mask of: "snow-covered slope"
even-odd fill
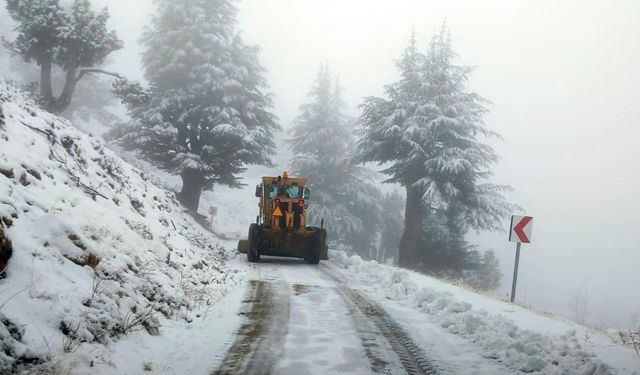
[[[551,374],[640,374],[640,359],[632,348],[623,346],[614,331],[607,332],[597,331],[570,321],[534,312],[521,307],[485,296],[422,274],[363,260],[357,256],[349,256],[343,252],[335,251],[330,253],[330,268],[349,281],[349,285],[364,291],[374,298],[418,340],[455,362],[460,351],[447,345],[455,335],[475,347],[482,357],[493,359],[515,372]]]
[[[13,253],[6,266],[6,278],[0,281],[0,370],[30,368],[29,364],[48,362],[40,366],[43,372],[53,371],[54,362],[74,367],[74,373],[139,373],[156,365],[148,358],[127,358],[125,354],[112,351],[117,342],[126,341],[131,333],[162,336],[167,329],[181,329],[207,315],[209,308],[229,292],[235,275],[227,263],[229,254],[216,237],[201,227],[177,203],[174,194],[150,183],[142,172],[126,163],[105,147],[103,141],[81,133],[64,120],[40,110],[10,85],[0,81],[0,104],[4,118],[0,123],[0,218],[3,232],[12,241]],[[128,353],[142,353],[142,349],[124,345]],[[153,347],[155,357],[162,357],[162,350]]]

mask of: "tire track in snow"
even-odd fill
[[[251,281],[246,301],[247,308],[243,314],[247,316],[247,321],[238,331],[236,340],[226,355],[219,369],[211,374],[216,375],[239,374],[270,374],[278,371],[275,367],[282,357],[285,338],[287,336],[290,310],[290,295],[300,295],[308,286],[299,282],[291,283],[287,280],[291,275],[286,273],[284,279],[279,268],[269,281],[263,279],[261,269],[257,267],[257,280]],[[420,374],[425,375],[439,373],[438,369],[427,357],[424,352],[394,320],[379,305],[348,286],[325,266],[319,266],[314,271],[323,279],[330,284],[316,288],[335,291],[352,312],[353,322],[372,372],[378,374],[396,374],[403,370],[410,375]],[[315,276],[306,281],[314,280]]]
[[[218,370],[214,371],[211,375],[229,375],[236,374],[259,375],[271,373],[277,359],[281,356],[284,337],[286,336],[289,311],[289,292],[286,286],[259,280],[252,280],[247,298],[243,302],[249,305],[248,310],[242,313],[249,319],[238,331],[236,341],[227,353]]]
[[[373,301],[367,298],[357,291],[346,286],[343,281],[336,276],[325,266],[318,268],[336,283],[339,291],[345,300],[359,311],[365,319],[373,324],[382,336],[386,339],[394,353],[398,356],[399,360],[407,374],[412,375],[433,375],[438,374],[438,370],[434,364],[430,361],[424,352],[410,337],[404,329],[389,316],[383,308]],[[363,345],[372,365],[372,370],[376,373],[389,373],[387,366],[388,363],[380,358],[371,347],[370,343],[371,339],[366,335],[362,335]]]

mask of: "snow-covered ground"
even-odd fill
[[[555,316],[539,314],[521,307],[473,292],[421,274],[379,264],[373,261],[363,261],[359,256],[349,256],[341,252],[331,252],[329,266],[352,285],[363,290],[377,301],[422,342],[426,345],[434,345],[434,350],[439,351],[455,336],[468,345],[475,347],[473,351],[486,358],[490,358],[512,370],[550,374],[636,374],[640,373],[640,359],[632,348],[620,345],[616,331],[601,332]],[[440,354],[455,361],[460,357],[459,348],[452,347],[453,351]]]
[[[0,368],[22,369],[49,359],[39,370],[47,374],[55,367],[81,374],[137,374],[150,367],[154,373],[182,373],[182,369],[204,365],[198,359],[205,359],[229,338],[231,333],[222,331],[229,324],[218,324],[210,328],[211,319],[237,319],[235,313],[217,308],[223,300],[236,298],[237,274],[229,265],[229,245],[203,228],[184,212],[172,192],[154,185],[144,173],[125,162],[107,148],[102,140],[83,134],[66,121],[40,110],[13,87],[0,81],[0,100],[5,124],[0,126],[0,216],[3,228],[13,245],[13,253],[6,268],[6,278],[0,281],[0,346]]]
[[[391,350],[379,341],[370,342],[366,335],[379,335],[364,318],[350,307],[350,302],[341,291],[346,288],[356,290],[382,307],[410,336],[422,349],[439,374],[502,374],[525,373],[560,374],[640,374],[640,360],[632,349],[618,344],[614,332],[598,332],[575,323],[544,315],[455,286],[430,277],[333,251],[330,260],[316,267],[293,259],[265,257],[260,264],[249,264],[241,257],[232,261],[241,272],[248,288],[248,280],[256,280],[269,284],[277,293],[269,298],[269,305],[286,305],[289,313],[278,318],[268,317],[269,326],[282,326],[277,335],[283,339],[266,343],[273,356],[250,357],[247,361],[257,361],[272,374],[371,374],[377,363],[379,373],[405,373]],[[218,352],[214,364],[224,364],[226,352]],[[257,343],[253,350],[259,352],[265,344]],[[221,373],[234,373],[223,366]],[[234,350],[230,341],[224,348]],[[257,373],[246,368],[246,373]],[[236,328],[242,332],[242,323]]]

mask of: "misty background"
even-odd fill
[[[587,324],[623,328],[638,320],[640,269],[640,198],[640,151],[636,145],[640,132],[636,124],[639,117],[640,77],[634,68],[640,65],[640,23],[640,4],[633,1],[486,1],[462,0],[445,3],[429,1],[301,0],[239,1],[239,26],[247,43],[261,45],[261,57],[275,102],[274,112],[285,129],[289,127],[321,63],[327,62],[339,73],[350,115],[356,116],[363,96],[382,95],[384,85],[399,78],[394,62],[405,48],[414,29],[423,50],[433,32],[445,21],[452,32],[453,46],[460,56],[458,62],[478,66],[467,87],[493,102],[485,119],[488,127],[504,136],[501,142],[491,142],[500,158],[493,182],[511,185],[515,191],[507,197],[522,206],[527,214],[534,216],[532,244],[522,245],[517,300],[536,309],[554,312],[573,318],[576,297],[586,299],[588,308]],[[153,1],[94,0],[94,7],[108,6],[112,16],[110,27],[115,28],[126,47],[111,56],[108,68],[135,80],[143,79],[137,40],[153,8]],[[503,233],[481,233],[468,239],[483,249],[494,249],[500,258],[503,276],[501,294],[509,293],[516,245],[507,241],[508,220]],[[277,172],[285,168],[290,156],[284,152],[277,156]],[[5,55],[0,70],[4,78],[11,78]],[[0,23],[10,22],[3,8]]]

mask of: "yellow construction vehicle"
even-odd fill
[[[255,222],[249,226],[248,240],[239,240],[238,247],[239,252],[246,253],[249,262],[259,262],[261,255],[303,258],[309,264],[318,264],[320,259],[327,259],[326,231],[321,221],[320,227],[311,227],[306,225],[306,211],[311,192],[306,186],[306,179],[290,177],[286,171],[281,176],[273,177],[262,177],[262,183],[256,186],[255,196],[259,198],[259,213]]]

